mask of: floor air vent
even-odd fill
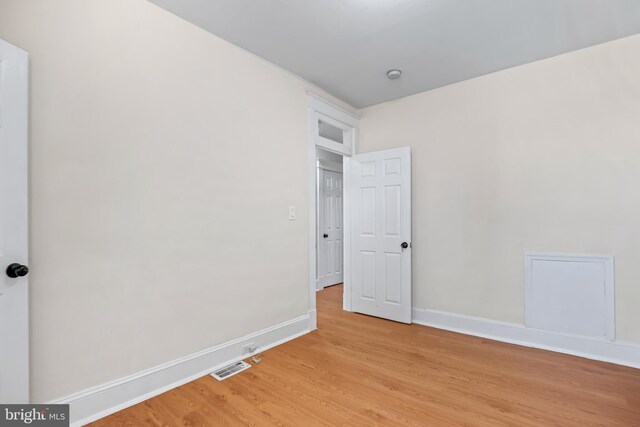
[[[210,375],[215,378],[219,381],[221,381],[241,372],[251,367],[251,365],[243,361],[239,361],[215,371]]]

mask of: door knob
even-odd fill
[[[406,242],[402,242],[401,244],[401,248],[405,249],[409,247],[409,244]]]
[[[16,278],[25,276],[28,274],[29,270],[28,266],[19,264],[20,263],[13,263],[8,266],[6,270],[6,274],[11,278]]]
[[[328,234],[324,233],[326,234],[323,234],[324,239],[325,238],[328,238]]]

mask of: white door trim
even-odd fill
[[[351,198],[349,189],[351,185],[351,179],[350,177],[352,165],[350,156],[343,159],[343,186],[344,192],[343,196],[344,218],[344,244],[343,248],[345,256],[343,268],[344,279],[343,284],[343,310],[352,312],[351,274],[351,226],[350,222],[351,214]]]
[[[320,146],[324,149],[343,155],[345,163],[349,156],[357,153],[359,117],[308,91],[308,194],[309,206],[308,210],[309,220],[309,231],[308,235],[309,243],[309,254],[308,263],[309,267],[308,282],[308,301],[310,330],[317,329],[316,295],[317,287],[316,283],[317,255],[316,239],[317,233],[317,197],[316,193],[317,183],[317,173],[316,146]],[[318,136],[318,128],[317,123],[318,113],[351,126],[350,138],[351,137],[349,153],[340,150],[336,150],[333,144],[329,147],[325,146]],[[349,270],[349,257],[344,257],[344,278],[345,302],[347,297],[346,290],[350,283]],[[344,220],[344,255],[350,247],[350,227]],[[344,218],[348,218],[349,197],[344,197]]]

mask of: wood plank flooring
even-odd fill
[[[373,426],[640,426],[640,370],[458,334],[417,325],[406,325],[342,311],[342,286],[335,286],[318,293],[318,330],[263,353],[263,362],[223,382],[207,376],[95,422],[94,426]]]

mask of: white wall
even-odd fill
[[[150,367],[305,314],[308,300],[307,95],[311,85],[143,0],[0,0],[0,37],[31,53],[30,198],[32,399],[43,403]],[[287,221],[288,205],[297,205],[298,221]],[[264,168],[271,164],[287,164],[278,168]]]
[[[522,324],[524,317],[524,251],[606,254],[615,255],[618,339],[640,342],[640,285],[640,190],[640,35],[507,70],[365,109],[360,124],[360,151],[364,152],[411,145],[413,154],[414,306]]]

